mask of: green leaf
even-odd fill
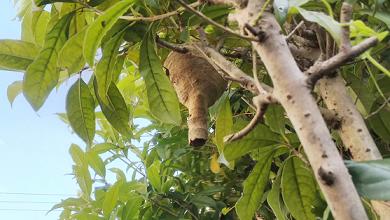
[[[104,45],[103,49],[103,54],[101,59],[97,65],[96,64],[95,76],[97,83],[98,93],[103,103],[108,104],[107,95],[108,90],[110,85],[113,80],[113,73],[115,69],[115,65],[117,60],[118,50],[122,41],[124,30],[113,37]]]
[[[74,144],[72,144],[69,150],[69,152],[72,158],[76,165],[81,166],[88,164],[86,162],[85,155],[83,151],[78,145]]]
[[[82,48],[86,31],[86,28],[81,31],[75,35],[70,38],[65,44],[60,53],[58,61],[58,66],[63,67],[67,70],[69,74],[75,73],[81,71],[85,64],[85,60],[84,57],[82,53]]]
[[[118,181],[111,187],[109,189],[106,193],[104,199],[102,209],[103,207],[103,212],[106,217],[109,216],[116,206],[117,202],[119,199],[119,192],[121,187],[123,183],[122,181]]]
[[[278,105],[270,105],[267,109],[265,116],[266,121],[272,131],[283,134],[285,130],[285,123],[284,110],[282,106]]]
[[[16,81],[9,85],[7,91],[7,96],[9,101],[12,107],[12,105],[16,97],[21,93],[22,93],[22,85],[23,85],[22,81]]]
[[[102,143],[94,145],[90,151],[92,151],[98,154],[101,154],[106,152],[110,150],[118,149],[119,147],[113,144],[109,143]]]
[[[224,149],[224,140],[223,142],[224,137],[232,132],[233,128],[233,119],[229,98],[227,94],[222,97],[221,96],[219,110],[216,119],[216,129],[215,134],[216,144],[218,148],[219,153],[222,153]]]
[[[287,18],[288,11],[289,7],[289,1],[287,0],[274,0],[273,5],[275,17],[280,25],[283,25]]]
[[[278,134],[273,132],[266,126],[262,124],[258,124],[250,133],[243,138],[239,140],[226,144],[223,152],[226,160],[231,161],[236,159],[258,148],[263,147],[274,145],[281,143],[281,138]]]
[[[147,168],[147,176],[150,183],[157,191],[161,191],[161,178],[160,169],[161,165],[160,161],[156,160]]]
[[[109,105],[104,104],[98,94],[97,89],[97,83],[94,79],[94,88],[96,96],[102,111],[104,115],[109,122],[118,132],[127,137],[131,137],[131,132],[129,124],[130,118],[130,113],[128,109],[125,101],[122,95],[114,83],[111,83],[108,91],[107,98],[109,102]]]
[[[180,125],[181,121],[181,116],[179,106],[178,99],[169,80],[163,70],[161,62],[155,50],[155,42],[151,28],[143,39],[142,44],[140,50],[140,61],[139,66],[140,72],[146,84],[148,101],[151,113],[159,120],[164,123]]]
[[[78,184],[83,193],[82,197],[87,200],[91,199],[90,198],[90,195],[92,191],[92,179],[89,172],[88,167],[87,165],[81,165],[83,166],[75,165],[73,167],[73,172],[76,178]]]
[[[139,196],[136,194],[134,194],[131,198],[131,199],[126,202],[126,204],[123,209],[122,214],[122,220],[138,220],[139,218],[140,206],[141,208],[142,202],[145,200],[140,196]]]
[[[97,50],[100,45],[102,40],[105,35],[113,26],[119,18],[121,16],[130,8],[134,1],[135,0],[125,0],[117,3],[113,6],[107,10],[100,16],[88,27],[84,41],[83,52],[85,58],[87,62],[90,66],[94,66],[94,58]]]
[[[376,114],[370,117],[368,120],[369,125],[382,140],[387,143],[390,143],[390,112],[388,109],[384,108]],[[376,111],[379,107],[378,103],[372,107],[371,111]]]
[[[385,23],[390,30],[390,14],[389,12],[381,11],[365,11],[365,10],[360,13],[365,14],[372,16],[373,16],[378,19]]]
[[[235,206],[237,214],[241,220],[252,220],[257,209],[261,204],[261,203],[265,188],[268,182],[270,170],[272,162],[273,157],[273,150],[262,155],[262,158],[258,161],[256,165],[243,184],[243,194],[241,198],[237,202]]]
[[[35,110],[36,112],[41,107],[48,96],[57,83],[59,78],[59,70],[57,67],[58,54],[61,49],[67,40],[67,32],[73,13],[71,13],[61,18],[49,32],[46,36],[44,45],[38,56],[30,66],[28,67],[24,77],[23,86],[23,91],[26,98]]]
[[[384,160],[367,161],[363,162],[345,161],[350,174],[351,174],[354,183],[360,195],[368,199],[377,200],[390,200],[390,159],[382,159]]]
[[[308,2],[310,1],[308,0],[289,0],[288,3],[290,7],[298,7],[307,3]]]
[[[274,214],[278,220],[287,220],[286,214],[285,213],[283,209],[283,204],[280,197],[281,174],[281,170],[280,168],[278,174],[272,185],[272,187],[270,191],[267,196],[267,201],[273,211]]]
[[[106,173],[105,165],[103,161],[96,152],[92,151],[90,151],[86,153],[86,158],[88,162],[88,163],[96,173],[102,177],[105,177]]]
[[[216,207],[216,203],[215,200],[207,196],[201,195],[196,195],[192,198],[191,198],[190,202],[196,205],[199,209],[207,207],[211,207],[214,208]]]
[[[28,42],[16,40],[0,40],[0,69],[14,71],[25,71],[31,63],[32,63],[39,52],[39,48],[33,44]]]
[[[341,25],[335,20],[331,17],[321,12],[309,11],[299,7],[296,8],[299,12],[305,19],[305,20],[316,23],[326,29],[337,43],[340,43],[341,29]]]
[[[40,10],[38,11],[33,11],[32,14],[32,34],[34,38],[34,42],[39,45],[41,46],[44,44],[45,36],[47,29],[48,24],[50,19],[50,13],[44,10]]]
[[[301,220],[311,220],[316,218],[312,212],[312,207],[316,199],[316,186],[314,180],[313,175],[309,169],[299,158],[295,157],[290,157],[285,163],[283,170],[282,177],[282,193],[283,199],[289,211],[290,211],[294,218]]]
[[[72,3],[76,1],[74,0],[33,0],[37,6],[41,6],[43,5],[50,4],[58,2],[67,2]]]
[[[69,91],[66,100],[66,109],[67,117],[69,121],[71,126],[78,136],[83,140],[91,147],[94,137],[95,133],[95,106],[94,99],[90,92],[88,85],[81,79],[78,79],[72,86]]]

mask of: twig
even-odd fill
[[[208,46],[209,44],[209,42],[208,42],[206,34],[202,26],[198,27],[197,29],[201,43],[205,46]]]
[[[350,36],[350,27],[349,27],[351,19],[352,19],[352,5],[348,3],[344,2],[343,3],[341,8],[340,21],[342,26],[341,29],[341,36],[340,47],[340,51],[348,51],[351,47],[351,43],[349,38]]]
[[[365,119],[367,119],[377,114],[384,108],[388,105],[390,101],[390,96],[389,98],[385,100],[385,101],[382,105],[378,107],[378,109],[373,112],[372,112],[365,117]]]
[[[184,7],[181,7],[177,9],[177,10],[163,14],[154,16],[147,17],[133,16],[120,16],[120,19],[124,20],[133,21],[144,21],[151,22],[164,19],[169,17],[177,15],[186,10]],[[202,4],[200,3],[202,2],[195,2],[187,6],[192,7],[196,7]]]
[[[187,53],[189,50],[185,46],[171,43],[163,40],[157,36],[156,37],[156,41],[159,45],[172,50],[180,53]]]
[[[304,21],[301,21],[290,33],[286,36],[286,40],[289,40],[298,29],[299,31],[299,29],[304,23]]]
[[[234,31],[229,28],[222,25],[216,22],[205,15],[201,12],[194,9],[194,8],[187,4],[182,0],[177,0],[183,7],[197,16],[201,18],[210,24],[211,24],[224,31],[233,35],[237,37],[251,41],[257,41],[257,39],[250,36],[248,36],[242,35]]]
[[[258,80],[257,69],[257,54],[253,46],[252,48],[252,58],[253,72],[253,76],[255,84],[257,88],[260,93],[264,93],[265,91],[261,85],[259,79]]]
[[[265,113],[269,103],[268,103],[262,99],[261,95],[253,97],[253,102],[256,107],[256,113],[252,119],[247,126],[246,125],[243,129],[236,133],[229,135],[224,138],[224,142],[230,142],[241,139],[242,138],[252,131],[259,122],[261,122]]]
[[[304,73],[308,75],[307,82],[308,86],[313,87],[317,81],[323,77],[328,74],[332,74],[335,69],[341,66],[346,62],[358,56],[364,52],[371,47],[375,46],[378,42],[378,39],[375,37],[371,37],[366,39],[358,45],[354,46],[347,51],[341,51],[336,55],[327,60],[322,62],[318,62],[311,67]]]

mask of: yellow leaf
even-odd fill
[[[221,170],[220,165],[218,161],[218,157],[217,153],[214,153],[211,158],[210,165],[210,170],[214,173],[216,174],[220,172]]]

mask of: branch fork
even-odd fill
[[[304,72],[307,76],[307,85],[311,88],[313,88],[317,81],[325,76],[330,76],[328,75],[333,74],[336,69],[348,62],[348,61],[357,57],[378,43],[377,37],[371,37],[366,39],[357,45],[352,46],[349,38],[350,32],[350,24],[352,16],[352,5],[348,3],[344,2],[341,9],[340,21],[342,25],[341,34],[341,38],[340,42],[339,53],[332,57],[326,60],[319,59],[314,65]],[[322,56],[321,54],[320,58],[324,57],[325,51],[322,49],[321,40],[319,39]]]

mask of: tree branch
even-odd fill
[[[157,36],[156,37],[156,43],[159,44],[159,45],[172,50],[180,53],[187,53],[189,50],[185,46],[171,43],[163,40]]]
[[[246,125],[243,129],[236,133],[224,137],[224,142],[230,142],[238,140],[244,137],[248,134],[255,128],[257,124],[261,122],[268,106],[269,102],[270,101],[264,100],[264,99],[262,95],[258,95],[253,98],[253,102],[256,108],[256,113],[248,125]]]
[[[341,51],[336,55],[327,60],[322,62],[318,62],[308,69],[304,74],[308,75],[307,82],[308,85],[311,89],[315,85],[317,81],[323,77],[328,74],[333,74],[333,71],[348,61],[360,55],[364,52],[378,43],[378,39],[375,37],[369,37],[359,44],[346,51]]]
[[[320,60],[317,62],[304,73],[308,75],[307,83],[310,88],[313,88],[317,81],[323,77],[330,74],[334,74],[334,70],[341,66],[345,63],[354,58],[360,55],[364,52],[378,43],[378,39],[375,37],[371,37],[366,39],[362,42],[355,46],[351,47],[351,43],[349,38],[350,32],[350,23],[352,16],[352,5],[348,3],[344,2],[341,7],[340,22],[342,23],[341,40],[339,53],[333,57],[329,58],[331,53],[328,48],[332,45],[330,43],[327,39],[327,44],[326,55],[328,59],[324,61]],[[322,42],[318,42],[321,43],[320,47],[321,49]],[[320,40],[322,38],[317,38]]]
[[[190,11],[190,12],[206,21],[207,23],[211,24],[224,31],[237,37],[251,41],[255,41],[258,39],[248,36],[242,35],[234,31],[229,28],[222,25],[216,22],[205,15],[201,12],[194,9],[194,8],[187,4],[182,0],[177,0],[186,10]]]

